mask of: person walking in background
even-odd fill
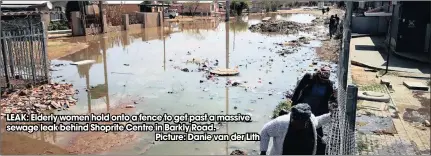
[[[330,9],[328,6],[326,9],[327,14],[328,12],[329,14]]]
[[[330,74],[330,68],[326,66],[320,68],[315,74],[306,73],[296,86],[294,93],[291,99],[292,103],[292,107],[300,103],[307,103],[310,105],[312,113],[317,116],[325,114],[329,112],[329,103],[336,101],[333,86],[333,82],[329,80]],[[317,155],[321,155],[325,153],[326,145],[323,139],[318,139]],[[318,127],[317,132],[318,136],[323,137],[323,129]]]
[[[260,134],[261,135],[260,146],[261,155],[266,155],[267,153],[270,138],[272,137],[273,143],[272,149],[269,154],[272,155],[315,155],[317,151],[317,144],[318,136],[316,130],[318,128],[325,124],[329,123],[330,119],[330,113],[325,114],[317,117],[312,114],[311,109],[309,105],[304,103],[295,105],[291,108],[291,112],[286,115],[280,116],[272,120],[265,124]]]
[[[336,13],[334,17],[335,18],[336,24],[337,27],[340,23],[339,24],[340,19],[337,15]]]
[[[322,9],[322,15],[326,14],[325,13],[325,9],[323,7]]]
[[[329,20],[329,35],[331,40],[332,38],[332,36],[334,32],[335,27],[335,23],[336,21],[333,15],[332,14]]]

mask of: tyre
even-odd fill
[[[171,19],[172,19],[176,18],[172,15],[169,15],[170,20]]]

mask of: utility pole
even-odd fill
[[[104,13],[103,2],[105,1],[99,1],[99,22],[102,34],[103,33],[104,33],[106,28],[105,27],[104,22],[103,18],[104,20]]]
[[[229,21],[230,19],[229,20],[230,14],[230,0],[226,0],[226,9],[225,7],[226,13],[226,17],[225,21]]]

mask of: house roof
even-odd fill
[[[106,4],[140,4],[144,2],[145,1],[105,1]]]
[[[177,1],[177,3],[196,3],[196,2],[196,1]],[[201,3],[213,3],[213,1],[197,1],[198,2]]]
[[[2,1],[2,3],[0,4],[5,5],[36,5],[46,3],[50,1],[20,1],[14,0],[16,1]]]
[[[2,11],[1,16],[13,16],[28,15],[33,15],[48,14],[60,14],[63,12],[59,11],[21,11],[19,12],[3,12]]]

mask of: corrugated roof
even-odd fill
[[[196,3],[196,1],[177,1],[177,3]],[[213,3],[213,1],[197,1],[200,3]]]
[[[63,12],[59,11],[21,11],[19,12],[3,12],[2,11],[1,16],[15,16],[28,15],[32,15],[47,14],[60,14]]]
[[[143,3],[143,1],[105,1],[106,4],[139,4]]]
[[[5,5],[35,5],[42,4],[50,1],[19,1],[15,0],[17,1],[2,1],[2,3],[0,4]]]

